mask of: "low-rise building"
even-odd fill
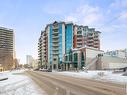
[[[127,53],[126,49],[122,49],[124,50],[119,50],[109,51],[103,54],[102,58],[101,58],[103,66],[103,69],[118,69],[127,67]]]
[[[65,54],[65,59],[64,64],[65,70],[69,70],[70,68],[74,68],[83,69],[83,67],[85,67],[91,64],[94,64],[88,69],[101,69],[102,68],[100,62],[99,63],[99,59],[98,55],[104,53],[104,51],[96,49],[97,48],[86,47],[83,47],[79,48],[71,49],[69,53],[67,54]]]
[[[105,54],[116,57],[123,58],[127,58],[127,49],[123,49],[119,50],[109,51],[108,50]]]

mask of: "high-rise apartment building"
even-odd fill
[[[71,22],[57,22],[55,21],[54,23],[50,24],[47,25],[44,31],[41,32],[41,35],[39,39],[38,47],[38,51],[39,63],[40,67],[45,68],[49,67],[51,68],[58,69],[64,61],[64,55],[69,52],[73,48],[80,48],[86,46],[92,47],[98,49],[100,49],[100,41],[99,36],[100,32],[98,31],[94,31],[96,30],[92,28],[88,28],[88,26],[81,26],[75,25]]]
[[[73,42],[73,31],[72,33],[73,28],[72,23],[67,23],[67,24],[64,22],[57,22],[55,21],[54,23],[50,24],[47,25],[45,29],[46,30],[41,32],[41,36],[40,36],[38,45],[39,49],[38,47],[39,55],[39,62],[41,67],[45,67],[45,69],[48,65],[50,68],[50,64],[53,64],[52,68],[58,68],[59,65],[58,64],[63,62],[64,58],[65,50],[69,50],[70,47],[71,49]]]
[[[41,34],[41,35],[39,39],[38,47],[38,51],[39,55],[38,53],[39,63],[40,67],[44,66],[48,66],[46,64],[48,59],[47,58],[48,54],[47,47],[48,49],[47,45],[48,47],[47,40],[46,31],[42,31]]]
[[[14,59],[13,61],[14,57],[14,34],[12,29],[8,29],[6,28],[0,27],[0,65],[2,70],[8,70],[13,68],[14,64]]]

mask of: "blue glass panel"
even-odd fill
[[[65,52],[68,53],[69,51],[73,46],[73,24],[66,24],[65,33]]]
[[[50,25],[50,65],[52,62],[52,25]]]
[[[58,60],[62,61],[62,31],[63,33],[62,28],[62,23],[59,23],[59,57],[60,59]]]

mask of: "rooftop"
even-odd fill
[[[0,27],[0,31],[1,30],[13,31],[13,29],[6,28],[4,27]]]

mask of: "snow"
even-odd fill
[[[18,70],[20,71],[16,71],[8,72],[10,71],[0,73],[0,77],[1,79],[4,75],[4,77],[8,77],[8,79],[3,81],[0,81],[0,95],[46,95],[46,93],[39,88],[30,78],[22,74],[23,71],[24,73],[24,70]]]
[[[123,73],[112,73],[112,71],[89,71],[87,72],[83,71],[75,72],[65,71],[63,72],[57,72],[60,74],[74,77],[83,78],[93,79],[102,81],[107,82],[107,81],[115,83],[126,84],[127,84],[127,76],[122,76]]]
[[[0,73],[0,80],[7,78],[8,77],[4,74]]]
[[[24,73],[24,70],[18,70],[20,71],[16,71],[8,72],[10,71],[0,73],[0,78],[4,77],[8,77],[8,79],[3,81],[0,81],[0,95],[48,95],[43,91],[28,77],[22,74],[23,71]],[[97,80],[106,82],[109,81],[111,82],[123,84],[127,84],[127,76],[122,76],[123,73],[112,73],[112,71],[90,71],[86,72],[84,71],[74,72],[68,71],[65,71],[61,72],[54,72],[52,73],[56,73],[68,76],[76,77],[81,78],[85,78]]]

